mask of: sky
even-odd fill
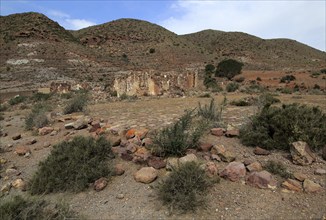
[[[122,0],[51,0],[0,0],[0,14],[3,16],[15,13],[30,12],[30,11],[42,13],[65,28],[71,30],[76,30],[90,26],[103,23],[122,18],[131,18],[145,20],[160,25],[177,34],[184,34],[197,32],[206,29],[211,29],[225,31],[236,31],[248,33],[265,39],[280,38],[289,38],[326,52],[326,0],[293,0],[289,1],[283,0],[279,1],[275,0],[270,1],[262,0],[247,1],[243,0],[216,0],[212,1],[204,0],[197,0],[193,1],[187,0],[130,0],[126,1]]]

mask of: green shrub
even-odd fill
[[[8,109],[8,105],[4,104],[0,104],[0,112],[6,111]]]
[[[276,103],[280,103],[281,102],[280,99],[274,97],[272,94],[268,93],[265,93],[261,94],[258,98],[258,103],[259,107],[263,107],[267,105],[269,105],[269,106]]]
[[[201,169],[199,165],[194,162],[187,162],[179,167],[178,169],[173,170],[169,176],[159,185],[158,190],[158,198],[162,201],[164,205],[168,205],[171,209],[175,209],[183,211],[195,211],[196,208],[204,204],[205,204],[205,197],[210,186],[212,185],[213,181],[210,180],[203,169]]]
[[[171,155],[176,156],[183,156],[186,152],[186,150],[192,147],[196,147],[200,138],[203,134],[207,125],[205,121],[200,121],[194,122],[194,116],[193,114],[194,110],[188,111],[176,122],[172,125],[165,128],[155,134],[153,138],[153,144],[152,149],[154,153],[163,156],[167,156]]]
[[[235,77],[233,80],[239,83],[244,82],[245,78],[242,76],[240,77]]]
[[[311,148],[317,150],[324,146],[326,142],[326,115],[317,107],[310,107],[305,105],[301,105],[294,103],[296,104],[284,105],[281,107],[271,107],[267,105],[261,110],[261,112],[251,118],[251,122],[244,126],[240,131],[240,138],[243,144],[250,146],[260,146],[267,149],[278,149],[289,150],[291,143],[297,141],[304,141],[308,143]]]
[[[27,117],[25,120],[25,127],[27,130],[31,130],[34,128],[41,128],[49,124],[49,121],[46,115],[46,111],[50,108],[49,107],[43,104],[37,104],[36,106],[35,104],[31,112]]]
[[[209,105],[205,104],[203,107],[199,101],[198,107],[198,111],[197,114],[204,119],[212,121],[220,121],[221,119],[222,110],[224,106],[221,106],[219,110],[215,102],[214,98],[212,98]]]
[[[40,101],[44,101],[48,100],[51,96],[53,94],[49,93],[50,94],[40,93],[39,92],[35,93],[32,97],[31,96],[32,100],[39,102]]]
[[[96,140],[91,137],[85,137],[79,136],[70,141],[64,141],[54,146],[53,150],[46,160],[40,163],[37,171],[30,182],[30,190],[32,194],[39,194],[55,192],[62,192],[66,191],[79,192],[88,187],[90,183],[101,177],[109,177],[112,172],[107,160],[112,157],[111,145],[103,136]]]
[[[150,48],[149,53],[152,53],[150,54],[155,53],[155,49],[154,48]]]
[[[287,170],[285,166],[280,162],[272,161],[268,161],[264,167],[264,169],[273,174],[281,176],[281,177],[286,179],[289,178],[293,178],[293,174],[288,171]]]
[[[73,97],[73,93],[71,92],[67,93],[62,93],[60,96],[61,98],[66,99],[71,99]]]
[[[122,101],[122,100],[133,101],[137,99],[137,96],[135,95],[131,95],[133,96],[128,95],[125,93],[124,93],[120,95],[119,99]]]
[[[292,94],[292,92],[293,92],[291,88],[287,87],[285,87],[278,90],[280,91],[280,92],[284,94]]]
[[[64,109],[64,114],[70,114],[76,112],[80,112],[86,109],[88,99],[87,94],[79,94],[76,96],[70,101],[68,103]]]
[[[258,84],[251,84],[250,86],[246,87],[242,90],[240,91],[251,94],[256,93],[261,93],[266,91],[266,88]]]
[[[231,101],[230,104],[236,106],[249,106],[253,105],[256,101],[256,99],[252,97],[246,97],[236,100]]]
[[[261,81],[263,80],[259,77],[257,77],[256,79],[257,81]]]
[[[291,75],[286,75],[282,77],[280,81],[280,83],[284,83],[288,82],[293,81],[296,79],[295,76]]]
[[[13,220],[11,219],[20,220],[25,220],[32,219],[39,220],[48,219],[61,220],[72,218],[79,218],[76,214],[70,210],[68,205],[61,204],[57,204],[53,205],[41,199],[37,198],[33,198],[26,199],[20,196],[16,196],[8,199],[3,200],[0,204],[0,219],[5,220]]]
[[[226,89],[227,92],[234,92],[239,88],[239,84],[234,82],[231,82],[227,84]]]
[[[242,67],[243,67],[243,63],[237,61],[232,59],[228,59],[220,62],[217,66],[215,75],[218,77],[225,77],[229,79],[231,79],[235,76],[241,73]]]
[[[10,105],[14,105],[24,102],[27,98],[26,96],[22,96],[18,95],[16,96],[8,101],[8,102]]]

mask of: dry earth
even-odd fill
[[[299,172],[307,175],[309,179],[321,185],[324,190],[318,193],[290,192],[284,192],[280,186],[282,181],[279,177],[274,176],[278,181],[278,186],[276,190],[255,188],[245,184],[244,181],[234,182],[222,179],[220,183],[209,188],[208,201],[204,207],[193,213],[184,213],[172,212],[157,200],[154,188],[166,172],[164,168],[159,171],[159,178],[151,184],[137,183],[132,176],[141,166],[118,158],[114,159],[116,163],[121,163],[126,170],[125,174],[112,178],[107,186],[103,191],[97,192],[90,188],[84,192],[76,194],[68,193],[49,194],[41,197],[53,201],[64,201],[70,205],[71,209],[79,213],[88,219],[326,219],[326,180],[325,176],[314,175],[314,171],[318,168],[326,169],[326,163],[319,157],[316,162],[309,166],[302,167],[292,163],[287,152],[273,152],[267,156],[258,156],[253,153],[253,148],[243,146],[237,138],[216,137],[208,134],[204,140],[218,144],[222,144],[236,153],[236,161],[243,162],[246,158],[263,164],[270,160],[282,161],[291,172]],[[89,106],[89,114],[94,118],[107,120],[110,125],[119,129],[135,127],[145,127],[151,129],[161,128],[171,123],[183,113],[185,109],[196,107],[199,101],[203,103],[208,103],[209,99],[191,97],[187,98],[162,99],[146,98],[132,102],[115,102]],[[36,170],[39,162],[47,157],[54,144],[67,138],[63,122],[55,122],[50,126],[61,129],[56,136],[35,136],[24,130],[24,119],[30,110],[16,110],[5,113],[5,120],[1,122],[5,132],[9,135],[1,138],[1,145],[10,151],[1,154],[1,158],[7,159],[6,168],[14,164],[21,173],[20,177],[26,180],[30,178]],[[240,107],[228,106],[224,112],[223,118],[226,123],[238,127],[243,123],[257,110],[253,107]],[[294,99],[292,95],[278,97],[285,103],[296,102],[305,103],[311,105],[320,105],[322,109],[326,110],[325,96],[311,96],[305,95]],[[30,157],[21,157],[13,153],[13,149],[17,146],[24,145],[34,137],[38,142],[31,146],[32,150]],[[239,94],[227,95],[228,100],[236,99],[248,95]],[[70,136],[81,135],[90,135],[88,131],[84,129],[76,132]],[[11,189],[9,196],[28,193]],[[223,162],[215,162],[220,172],[227,164]],[[23,135],[21,139],[14,141],[10,138],[19,133]],[[10,180],[0,178],[0,187]],[[222,101],[223,97],[217,95],[216,100]],[[203,155],[199,153],[200,160],[204,162]],[[14,146],[7,148],[10,143]],[[53,110],[59,112],[60,108]]]

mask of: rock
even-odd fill
[[[102,177],[101,178],[95,181],[94,184],[94,190],[96,191],[100,191],[102,190],[107,186],[108,182],[106,178]]]
[[[127,142],[132,143],[136,145],[139,146],[143,143],[142,142],[138,136],[136,136],[127,140],[129,141]]]
[[[121,138],[119,136],[113,135],[112,136],[111,134],[107,136],[107,140],[110,142],[113,147],[118,146],[119,146],[121,142]]]
[[[118,176],[123,175],[125,172],[125,170],[122,164],[116,164],[114,167],[114,174]]]
[[[245,166],[247,166],[253,163],[253,160],[249,159],[245,159],[243,163],[244,163]]]
[[[258,162],[254,162],[252,163],[245,168],[247,168],[249,172],[260,171],[262,170],[262,167],[260,163]]]
[[[151,167],[143,167],[134,174],[134,179],[138,182],[144,183],[147,184],[152,182],[157,178],[158,174],[157,170],[155,168]]]
[[[30,148],[26,146],[19,146],[17,147],[16,148],[14,152],[18,155],[21,156],[23,156],[28,153],[31,153]]]
[[[303,187],[305,192],[313,193],[315,192],[319,192],[323,190],[323,188],[318,184],[308,179],[305,179],[303,183]]]
[[[218,155],[214,154],[211,154],[211,159],[214,160],[218,161],[219,163],[221,160],[221,159]]]
[[[316,169],[314,173],[314,174],[319,175],[326,175],[326,170],[324,169]]]
[[[26,145],[32,145],[36,143],[38,141],[34,138],[26,142]]]
[[[204,170],[205,168],[205,171],[209,177],[212,177],[217,175],[218,173],[218,169],[217,165],[213,162],[206,162],[208,163],[204,164],[205,165]]]
[[[302,191],[302,186],[301,182],[300,182],[296,180],[290,179],[288,179],[282,183],[281,186],[286,189],[291,191],[295,191],[298,192]]]
[[[212,155],[213,154],[217,154],[218,155],[225,152],[226,151],[226,147],[225,149],[224,145],[214,145],[211,150]]]
[[[137,150],[139,146],[137,146],[137,145],[132,143],[128,143],[126,147],[127,152],[130,153],[135,153]]]
[[[180,165],[184,164],[188,162],[197,162],[198,160],[197,156],[194,154],[189,154],[183,157],[179,158],[179,163]]]
[[[145,138],[143,139],[141,145],[142,143],[142,146],[148,147],[152,145],[153,145],[153,140],[150,138]]]
[[[12,135],[12,140],[16,140],[21,139],[21,134],[17,134],[13,136]]]
[[[74,123],[72,122],[70,123],[68,123],[64,125],[65,129],[73,129],[74,127]]]
[[[213,146],[211,143],[199,143],[199,145],[198,149],[204,152],[209,152]]]
[[[255,155],[269,155],[270,153],[270,151],[264,149],[259,147],[256,147],[253,152],[254,152]]]
[[[119,199],[123,199],[124,198],[124,194],[121,194],[121,193],[117,195],[116,198]]]
[[[12,168],[7,168],[9,169],[6,169],[5,173],[7,174],[5,175],[12,176],[18,176],[22,173],[16,169]]]
[[[11,183],[7,183],[2,186],[0,191],[3,193],[9,192],[11,188]]]
[[[132,138],[136,136],[135,135],[136,129],[132,129],[134,128],[130,129],[126,132],[125,136],[127,140]]]
[[[151,157],[148,161],[148,166],[152,167],[156,169],[160,169],[166,167],[166,163],[163,159],[159,157],[153,157],[155,156]]]
[[[145,128],[138,128],[137,130],[136,128],[135,135],[135,136],[139,137],[142,141],[146,136],[148,134],[149,130]]]
[[[248,177],[246,182],[249,185],[260,188],[272,188],[272,189],[276,188],[276,186],[277,182],[276,182],[270,173],[264,170],[265,171],[255,172],[251,173]]]
[[[307,143],[306,142],[298,141],[297,142],[293,142],[290,147],[290,150],[292,158],[294,164],[302,165],[303,166],[308,165],[314,162],[315,161],[315,157],[311,151]]]
[[[234,129],[232,130],[227,130],[225,134],[225,136],[231,138],[240,136],[239,135],[239,130],[238,129]]]
[[[224,129],[222,128],[212,128],[210,131],[212,135],[220,137],[221,135],[222,137],[224,133]]]
[[[127,153],[127,152],[126,148],[122,147],[111,147],[112,152],[115,154],[122,155],[120,154],[126,153]]]
[[[121,159],[128,161],[132,161],[133,160],[133,156],[127,153],[123,153],[120,155]]]
[[[7,163],[7,160],[6,159],[1,157],[0,160],[0,165]]]
[[[306,179],[308,178],[307,175],[301,173],[295,172],[297,173],[293,173],[294,178],[300,181],[301,182],[302,182]]]
[[[228,151],[226,151],[223,153],[217,155],[221,158],[222,161],[226,162],[230,162],[234,161],[236,157],[235,156],[233,152],[226,150]]]
[[[178,158],[173,157],[169,157],[168,159],[167,157],[166,164],[166,170],[170,170],[170,171],[174,169],[177,169],[179,166],[179,162]]]
[[[73,128],[76,130],[80,130],[86,128],[87,128],[89,122],[89,118],[85,117],[82,117],[80,118],[73,123]]]
[[[55,130],[51,132],[50,135],[50,136],[54,136],[58,134],[59,131]]]
[[[91,123],[91,127],[89,131],[90,132],[94,132],[101,128],[100,123],[99,121],[94,121]]]
[[[138,162],[142,163],[147,161],[151,155],[151,153],[144,147],[140,147],[140,149],[139,147],[135,153],[134,152],[134,156],[133,160],[134,162]]]
[[[50,133],[55,129],[51,127],[43,127],[38,129],[38,134],[42,136],[46,135]]]
[[[246,173],[246,169],[243,163],[239,162],[231,162],[220,172],[220,176],[224,178],[226,178],[232,181],[237,181],[241,178],[245,177]]]
[[[19,178],[19,179],[14,180],[11,185],[13,185],[11,186],[17,189],[19,189],[23,191],[26,191],[27,185],[25,181],[23,179]]]

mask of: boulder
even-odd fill
[[[25,154],[31,153],[30,148],[26,146],[19,146],[17,147],[16,148],[14,152],[18,155],[21,156],[27,155]]]
[[[32,145],[36,143],[38,141],[34,138],[29,140],[26,142],[26,145]]]
[[[225,162],[231,162],[235,160],[235,156],[234,153],[228,150],[227,151],[225,147],[223,146],[225,145],[214,145],[211,150],[212,155],[214,154],[218,155],[221,160]]]
[[[197,156],[194,154],[187,154],[186,156],[179,158],[179,163],[180,165],[184,164],[188,162],[197,162],[198,160]]]
[[[218,155],[225,152],[226,151],[226,147],[225,149],[224,145],[214,145],[211,150],[212,155],[213,154],[217,154]]]
[[[259,147],[256,147],[253,152],[254,152],[255,155],[269,155],[270,153],[270,151],[264,149]]]
[[[126,161],[132,161],[133,160],[133,156],[127,153],[123,153],[120,155],[121,159],[122,159]]]
[[[110,142],[113,147],[118,146],[119,146],[121,142],[121,138],[119,136],[113,135],[109,134],[111,135],[108,135],[106,139]]]
[[[220,137],[221,135],[222,137],[224,133],[224,129],[222,128],[212,128],[210,131],[212,135]]]
[[[209,177],[212,177],[217,175],[218,173],[218,169],[217,165],[213,162],[206,162],[208,163],[204,164],[204,167],[205,171]]]
[[[281,186],[286,189],[291,191],[295,191],[298,192],[302,191],[302,183],[296,180],[290,179],[288,179],[282,183]]]
[[[250,164],[245,168],[247,168],[249,172],[262,171],[262,165],[258,162],[254,162]]]
[[[134,179],[138,182],[144,183],[147,184],[152,182],[157,178],[158,174],[157,170],[155,168],[151,167],[143,167],[134,174]]]
[[[232,181],[237,181],[244,177],[245,177],[246,173],[246,169],[243,163],[239,162],[231,162],[220,172],[220,176],[224,178],[226,178]]]
[[[80,130],[88,127],[89,120],[90,119],[86,117],[82,117],[80,118],[73,123],[73,128],[76,130]]]
[[[156,169],[160,169],[166,167],[166,163],[163,159],[159,157],[153,157],[155,156],[151,157],[148,161],[148,166],[152,167]]]
[[[151,154],[145,147],[142,147],[138,148],[136,152],[135,151],[133,161],[136,162],[141,162],[139,163],[146,162],[148,160],[151,155]]]
[[[46,135],[52,132],[53,130],[54,132],[54,128],[50,127],[43,127],[38,129],[38,134],[42,136]]]
[[[202,142],[200,143],[199,144],[198,149],[201,151],[205,152],[209,152],[213,146],[211,143],[208,143]]]
[[[126,145],[126,149],[128,153],[135,153],[137,150],[139,146],[135,144],[131,143],[129,143]]]
[[[291,145],[290,150],[292,158],[294,164],[301,165],[303,166],[308,165],[314,162],[315,161],[315,157],[311,151],[307,143],[302,141],[296,141],[298,142],[293,142]]]
[[[21,134],[17,134],[13,136],[12,135],[12,140],[17,140],[21,139]]]
[[[125,172],[125,170],[122,164],[116,164],[114,167],[114,174],[118,176],[123,175]]]
[[[153,145],[153,140],[150,138],[145,138],[143,139],[142,140],[142,144],[141,142],[142,146],[148,147],[152,145]]]
[[[96,191],[100,191],[102,190],[107,186],[108,182],[106,178],[102,177],[101,178],[95,181],[94,184],[94,190]]]
[[[74,127],[74,122],[70,122],[72,123],[68,123],[64,125],[65,129],[73,129]]]
[[[276,180],[274,179],[270,173],[264,170],[265,171],[255,172],[251,173],[248,177],[246,181],[248,185],[249,185],[260,188],[272,188],[272,189],[276,188],[276,184],[277,184]]]
[[[142,141],[146,136],[148,134],[149,130],[145,128],[137,128],[135,132],[135,136],[139,137]]]
[[[240,136],[239,135],[239,130],[238,129],[234,129],[232,130],[227,130],[225,134],[225,136],[231,138]]]
[[[7,170],[6,168],[5,174],[8,176],[18,176],[22,173],[20,171],[14,168],[8,168]]]
[[[136,129],[132,128],[133,129],[129,129],[126,133],[125,135],[126,139],[130,139],[134,137],[135,137],[135,135]]]
[[[19,178],[19,179],[14,180],[11,184],[13,188],[19,189],[23,191],[26,191],[27,187],[27,185],[25,181],[23,179]]]
[[[320,185],[308,179],[305,179],[303,183],[303,187],[305,192],[313,193],[322,191],[323,189]]]
[[[210,158],[213,160],[215,160],[219,162],[221,162],[221,158],[217,155],[215,154],[211,154]]]
[[[179,166],[179,162],[178,158],[173,157],[169,157],[168,159],[167,157],[166,164],[166,170],[170,170],[170,171],[174,169],[177,169]]]
[[[294,173],[293,174],[293,175],[295,179],[300,181],[301,182],[302,182],[306,179],[308,178],[307,175],[297,172],[296,172]]]

